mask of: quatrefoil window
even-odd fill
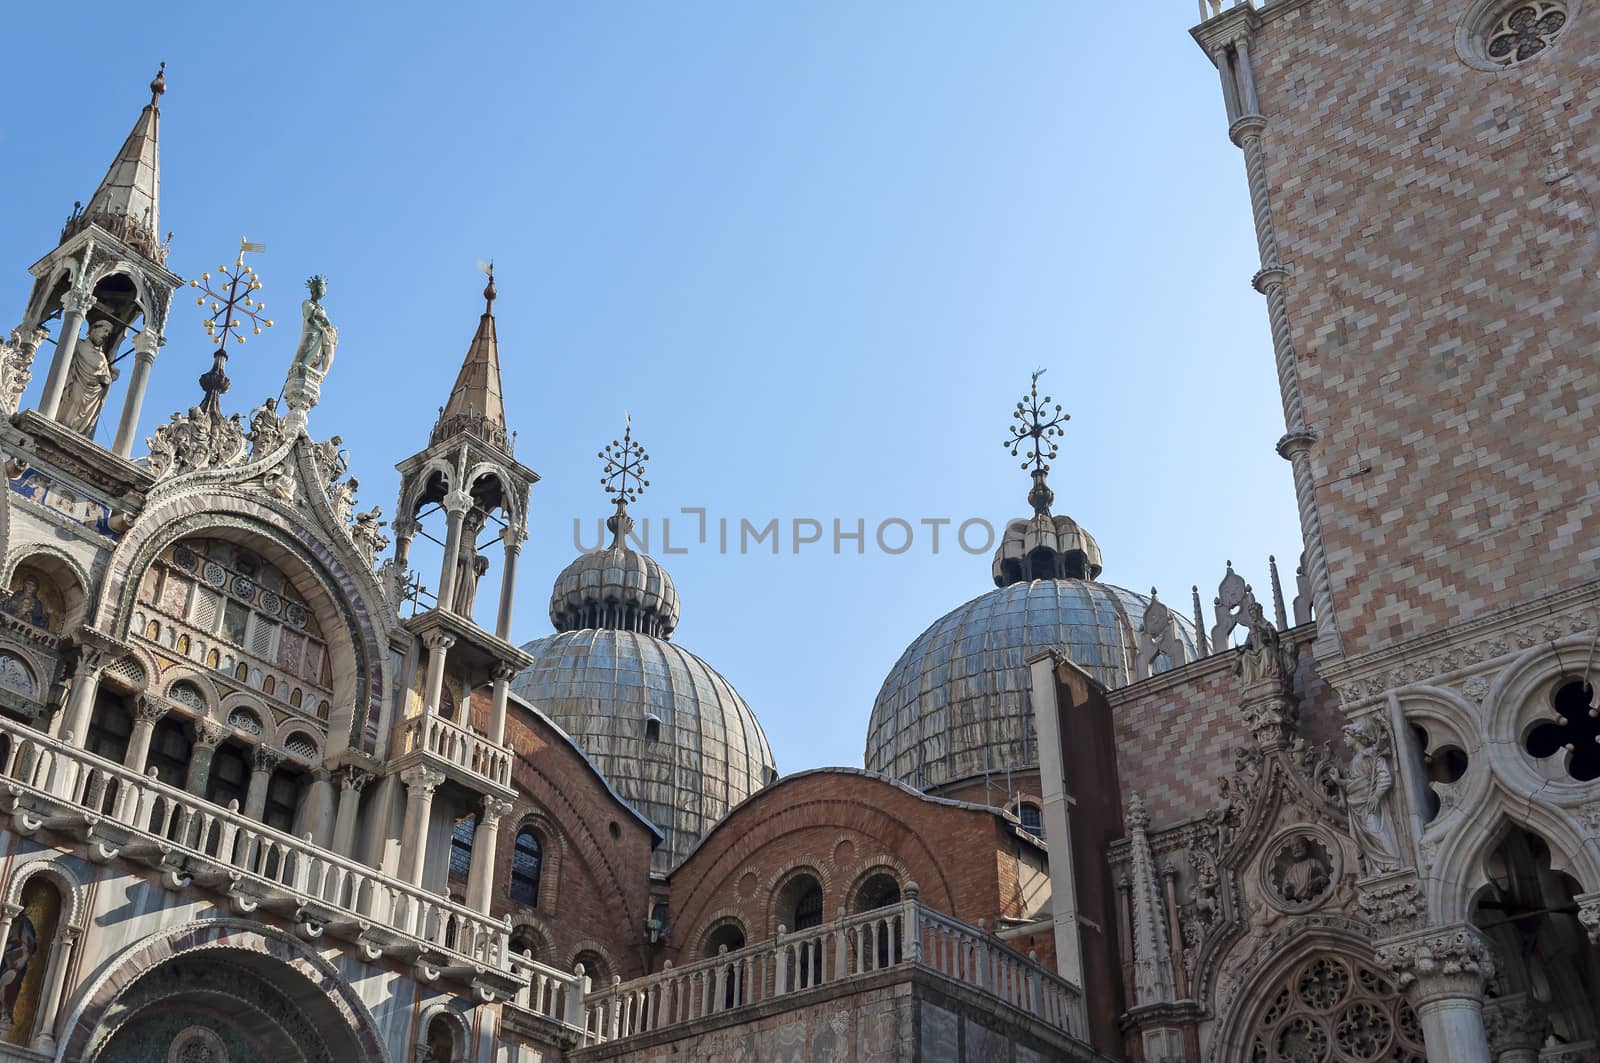
[[[1600,778],[1600,708],[1596,708],[1594,688],[1582,679],[1571,679],[1559,686],[1552,696],[1552,706],[1557,716],[1555,720],[1543,720],[1529,731],[1525,740],[1525,748],[1535,759],[1543,759],[1560,754],[1564,756],[1568,772],[1575,780],[1588,782]]]
[[[1570,14],[1565,0],[1520,0],[1503,8],[1497,18],[1490,22],[1483,38],[1484,53],[1491,63],[1505,67],[1521,63],[1545,51],[1568,24]]]

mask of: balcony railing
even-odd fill
[[[402,721],[395,728],[396,741],[390,756],[399,757],[418,751],[425,751],[454,766],[503,787],[510,787],[511,755],[507,749],[493,744],[485,737],[434,714],[425,713]]]
[[[425,965],[434,972],[469,978],[487,968],[509,977],[508,925],[318,846],[309,837],[298,839],[239,814],[234,801],[225,809],[154,779],[154,768],[146,777],[14,722],[0,718],[0,806],[11,813],[18,833],[29,834],[43,827],[77,833],[96,848],[95,860],[110,860],[120,854],[158,867],[168,885],[179,889],[191,880],[226,893],[235,910],[248,913],[259,907],[291,917],[307,937],[328,932],[360,942],[370,960],[384,953]]]
[[[777,941],[742,949],[588,993],[583,1002],[585,1041],[594,1044],[661,1030],[816,987],[841,983],[892,968],[920,968],[973,988],[1078,1040],[1087,1039],[1087,1017],[1080,989],[1006,947],[981,927],[974,928],[921,905],[909,885],[905,902],[794,933],[780,932]]]

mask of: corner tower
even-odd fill
[[[24,316],[0,357],[0,406],[13,413],[32,376],[33,359],[42,343],[53,342],[53,351],[37,410],[44,434],[60,427],[89,440],[105,439],[115,457],[129,459],[153,361],[162,342],[172,294],[183,282],[166,267],[167,245],[159,230],[160,184],[159,149],[160,104],[166,85],[163,67],[150,84],[150,98],[87,205],[76,202],[62,229],[58,246],[29,269],[36,280]],[[122,371],[121,362],[130,354],[134,360],[113,435],[99,431],[110,390]],[[118,353],[125,340],[131,341],[129,351]]]
[[[429,855],[447,851],[450,831],[474,831],[473,860],[464,902],[487,913],[499,818],[511,807],[510,752],[504,745],[509,679],[530,659],[509,642],[517,560],[526,535],[529,494],[538,474],[515,459],[501,395],[499,356],[493,309],[496,292],[492,266],[484,292],[485,307],[452,390],[432,429],[427,447],[398,465],[402,485],[394,523],[395,555],[390,575],[392,600],[433,601],[403,622],[423,647],[412,651],[409,688],[391,756],[407,789],[397,873],[415,883],[443,878],[443,869]],[[499,601],[492,633],[474,621],[480,580],[492,565],[482,549],[496,538],[503,548]],[[442,545],[436,595],[406,577],[411,548],[419,532]],[[427,518],[443,513],[443,540],[422,530]]]

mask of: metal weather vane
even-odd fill
[[[216,278],[204,272],[199,279],[190,279],[190,286],[201,292],[196,304],[204,306],[209,302],[210,316],[202,323],[208,337],[217,343],[212,368],[199,379],[205,395],[200,408],[220,419],[220,396],[231,387],[225,372],[229,339],[242,346],[246,338],[243,330],[248,327],[253,335],[273,326],[273,321],[265,317],[264,304],[252,294],[264,287],[258,274],[244,262],[246,253],[262,253],[266,246],[241,238],[240,248],[233,266],[218,266]]]
[[[1054,440],[1064,435],[1064,425],[1070,418],[1058,403],[1051,408],[1051,396],[1039,397],[1037,383],[1045,371],[1042,367],[1031,375],[1030,394],[1017,404],[1013,417],[1017,423],[1010,426],[1008,437],[1002,442],[1014,458],[1023,453],[1021,468],[1028,469],[1031,465],[1034,484],[1028,495],[1037,515],[1048,516],[1054,497],[1045,481],[1051,462],[1058,456],[1059,449]]]
[[[625,432],[622,440],[614,440],[596,455],[605,461],[601,482],[607,493],[620,510],[637,499],[650,484],[644,477],[649,456],[640,444],[631,438],[631,417],[625,413]]]

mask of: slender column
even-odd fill
[[[54,1029],[72,952],[79,931],[72,926],[58,926],[52,946],[45,976],[44,993],[36,1023],[37,1033],[29,1046],[36,1051],[53,1054],[56,1047]]]
[[[352,766],[344,766],[336,772],[339,790],[336,818],[331,847],[335,852],[348,857],[355,857],[354,849],[361,792],[372,776],[368,773]]]
[[[314,843],[324,847],[328,846],[333,829],[334,807],[332,773],[327,769],[319,767],[312,770],[312,782],[307,790],[297,814],[294,832],[297,837],[303,837],[309,832]]]
[[[453,491],[447,495],[443,502],[447,512],[447,534],[437,602],[438,608],[454,612],[452,608],[457,576],[457,564],[464,519],[471,502],[470,495],[464,491]]]
[[[74,288],[66,293],[63,302],[63,314],[53,357],[39,405],[39,412],[44,416],[52,419],[56,417],[64,390],[71,361],[85,316],[96,302],[93,292]]]
[[[429,655],[424,695],[424,709],[427,714],[437,714],[442,692],[445,664],[448,651],[455,643],[455,636],[441,631],[433,631],[422,636]]]
[[[229,733],[227,729],[207,719],[197,718],[193,721],[193,744],[184,787],[186,791],[198,797],[204,797],[208,786],[211,766],[216,750]]]
[[[1252,283],[1266,297],[1287,433],[1278,445],[1278,452],[1291,462],[1315,605],[1319,650],[1336,650],[1339,644],[1332,603],[1331,587],[1309,453],[1314,438],[1305,419],[1295,348],[1283,288],[1289,272],[1282,265],[1272,217],[1263,141],[1266,119],[1258,114],[1244,114],[1230,128],[1229,137],[1243,151],[1262,267]]]
[[[1491,946],[1481,932],[1466,923],[1443,928],[1429,928],[1382,942],[1375,952],[1379,964],[1390,969],[1419,1017],[1429,1063],[1491,1063],[1483,1012],[1485,985],[1495,972]]]
[[[509,524],[502,532],[505,556],[501,580],[499,608],[496,627],[496,636],[503,640],[509,640],[510,636],[516,571],[521,547],[528,534],[524,528]]]
[[[124,766],[138,773],[144,773],[154,728],[157,722],[166,716],[170,707],[167,703],[149,695],[138,695],[135,700],[133,715],[134,721],[127,750],[124,759]]]
[[[392,587],[387,589],[392,596],[391,603],[397,611],[403,605],[408,573],[409,548],[419,527],[414,520],[397,518],[391,524],[394,542],[392,577]]]
[[[466,893],[466,905],[486,915],[490,914],[493,881],[497,858],[497,845],[500,819],[512,809],[510,803],[494,796],[484,796],[483,809],[474,832],[472,854]]]
[[[493,745],[503,745],[507,710],[509,683],[516,673],[516,669],[503,662],[495,664],[492,674],[493,679],[491,701],[491,713],[489,739]]]
[[[247,792],[244,813],[249,818],[261,821],[264,813],[268,784],[272,773],[282,762],[285,756],[282,752],[263,746],[258,746],[252,752],[252,772]]]
[[[59,737],[80,749],[85,746],[101,672],[106,663],[106,655],[94,647],[81,644],[78,649],[78,658],[74,671],[66,711],[61,717]]]
[[[1540,1051],[1551,1031],[1550,1017],[1543,1005],[1527,994],[1517,994],[1488,1001],[1484,1009],[1484,1019],[1490,1050],[1497,1063],[1538,1063]]]
[[[435,790],[445,780],[442,772],[417,766],[402,773],[401,778],[407,789],[407,799],[402,835],[402,846],[397,877],[414,885],[421,885],[426,862],[425,846],[431,812],[431,803]]]
[[[158,349],[162,341],[159,333],[147,328],[134,339],[134,365],[113,445],[113,451],[118,457],[129,458],[135,437],[151,370]]]

